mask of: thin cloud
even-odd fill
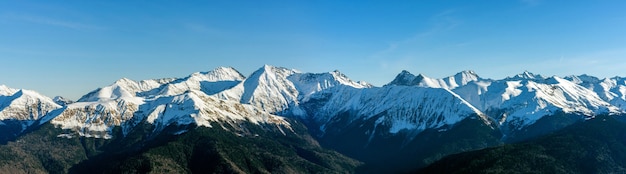
[[[202,24],[196,23],[184,23],[183,26],[186,29],[194,32],[203,33],[214,35],[222,35],[225,33],[222,31]]]
[[[49,26],[66,28],[76,30],[97,30],[104,29],[101,27],[81,23],[77,22],[73,22],[64,20],[55,19],[47,17],[38,16],[30,15],[8,14],[5,14],[4,18],[12,20],[22,21],[32,23],[43,25],[47,25]]]
[[[407,41],[411,41],[430,36],[443,32],[452,30],[459,26],[462,22],[455,17],[456,10],[452,9],[451,9],[439,13],[434,15],[430,20],[432,21],[432,26],[429,30],[415,34],[412,38],[407,39]]]
[[[388,66],[398,65],[394,62],[407,62],[407,55],[403,55],[402,58],[393,55],[401,51],[408,45],[414,44],[426,38],[455,29],[463,23],[454,15],[458,12],[454,9],[449,9],[433,15],[429,20],[431,24],[431,27],[416,33],[402,40],[395,42],[389,43],[387,47],[374,53],[369,57],[372,59],[381,59],[381,67],[386,68],[391,68]],[[389,59],[395,59],[403,59],[395,61]]]

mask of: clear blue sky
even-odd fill
[[[90,91],[109,84],[122,77],[137,80],[170,77],[183,77],[198,71],[208,71],[219,66],[232,66],[247,75],[266,64],[297,69],[307,72],[326,72],[338,69],[353,79],[367,81],[379,86],[391,81],[402,69],[436,78],[448,76],[463,70],[473,70],[483,77],[496,79],[514,75],[526,70],[548,76],[555,75],[588,74],[601,77],[626,76],[626,0],[501,0],[477,1],[457,0],[339,1],[335,0],[307,1],[294,0],[250,1],[81,1],[75,1],[0,1],[0,83],[15,88],[33,89],[51,97],[58,95],[76,99]]]

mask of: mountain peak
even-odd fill
[[[18,91],[18,89],[14,89],[9,87],[5,85],[0,85],[0,95],[8,96],[9,95],[13,95],[14,93]]]
[[[542,80],[547,78],[539,74],[535,74],[530,72],[526,70],[524,72],[516,75],[512,77],[508,77],[505,79],[512,80]]]
[[[296,70],[283,67],[274,66],[266,64],[258,70],[257,71],[272,72],[280,72],[287,71],[296,72]]]
[[[428,77],[420,73],[421,74],[419,74],[414,78],[412,83],[415,84],[421,84],[419,83],[423,81],[423,80],[428,78]]]
[[[257,70],[258,71],[272,71],[276,69],[286,69],[288,68],[274,66],[272,65],[264,64],[262,67]]]
[[[61,108],[61,106],[57,104],[47,97],[42,95],[35,91],[20,89],[14,89],[0,86],[0,88],[5,88],[0,90],[0,120],[10,119],[25,120],[34,120],[39,119],[44,116],[49,112],[56,109]],[[31,106],[36,106],[34,108]]]
[[[8,89],[8,87],[7,86],[2,84],[1,86],[0,84],[0,91],[2,91]]]
[[[249,78],[258,78],[258,76],[260,76],[264,74],[267,75],[274,76],[279,75],[277,76],[282,76],[286,77],[294,73],[296,73],[299,71],[292,69],[290,69],[282,67],[277,67],[270,65],[265,64],[265,65],[252,73]]]
[[[466,70],[458,73],[453,76],[454,78],[454,83],[452,83],[452,80],[448,78],[447,80],[445,78],[444,81],[449,81],[448,82],[448,87],[450,88],[454,88],[460,86],[466,85],[468,83],[472,81],[476,81],[480,79],[480,78],[474,71],[470,70]]]
[[[536,76],[532,73],[526,70],[522,73],[520,74],[519,75],[519,76],[525,78],[530,79],[535,77]]]
[[[339,70],[335,70],[329,73],[331,74],[331,75],[337,79],[344,79],[348,80],[348,77],[344,74],[339,71]]]
[[[416,76],[405,70],[398,74],[394,80],[387,85],[411,86],[415,86],[415,85],[423,87],[436,88],[440,88],[453,89],[457,87],[465,85],[470,82],[479,80],[479,78],[474,71],[468,70],[459,72],[453,76],[448,77],[440,79],[436,79],[430,78],[420,73]]]
[[[197,72],[190,75],[187,79],[194,78],[198,78],[195,80],[202,81],[221,81],[226,80],[241,81],[246,78],[245,77],[245,76],[235,69],[231,67],[219,67],[207,72]]]
[[[352,80],[346,75],[342,73],[338,70],[335,70],[329,73],[334,79],[334,81],[336,81],[340,83],[341,84],[351,86],[357,88],[368,88],[373,86],[367,82],[357,81],[356,82]]]
[[[411,73],[407,70],[402,70],[400,74],[409,74],[414,75]]]
[[[234,68],[229,66],[230,67],[228,67],[221,66],[216,68],[212,71],[238,71]]]
[[[599,83],[600,81],[600,79],[596,77],[585,74],[584,74],[576,76],[574,75],[573,75],[565,77],[564,79],[571,81],[576,84],[592,84]]]
[[[465,70],[463,71],[462,71],[456,74],[455,76],[459,76],[468,77],[478,78],[478,75],[472,70]]]
[[[390,85],[407,86],[415,85],[416,84],[412,84],[413,80],[417,77],[415,75],[406,70],[403,70],[394,78],[395,79],[386,85]]]
[[[118,80],[114,82],[114,84],[123,85],[133,84],[137,82],[135,81],[125,77],[124,77],[120,79],[118,79]]]
[[[52,100],[56,103],[62,106],[65,106],[69,104],[73,103],[75,102],[71,100],[63,97],[61,96],[55,96]]]

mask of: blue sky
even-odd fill
[[[2,63],[0,83],[10,87],[36,90],[51,97],[58,95],[76,99],[90,91],[109,84],[122,77],[138,80],[169,77],[183,77],[197,71],[208,71],[219,66],[231,66],[248,75],[265,64],[292,68],[307,72],[326,72],[338,69],[353,79],[367,81],[379,86],[391,81],[402,69],[436,78],[448,76],[463,70],[473,70],[483,77],[496,79],[514,75],[526,70],[548,76],[555,75],[589,74],[601,77],[626,76],[626,1],[618,0],[576,1],[564,0],[440,1],[431,0],[411,1],[235,1],[220,1],[0,1],[0,59]]]

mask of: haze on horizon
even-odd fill
[[[265,64],[296,69],[306,72],[327,72],[337,69],[354,80],[366,81],[378,86],[389,83],[402,69],[436,78],[448,76],[464,70],[473,70],[482,77],[498,79],[528,71],[547,76],[561,76],[587,74],[599,77],[626,76],[626,38],[623,33],[626,29],[626,1],[613,0],[601,1],[555,1],[545,0],[467,1],[312,1],[201,1],[184,2],[164,1],[1,1],[0,6],[0,55],[4,63],[0,71],[0,83],[13,88],[31,89],[51,97],[58,95],[76,99],[90,91],[124,77],[137,80],[172,77],[184,77],[194,72],[211,70],[219,66],[232,66],[246,76]]]

